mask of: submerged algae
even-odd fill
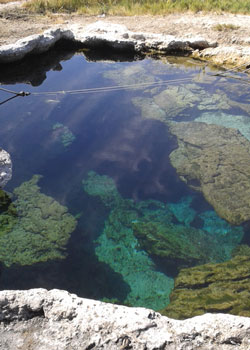
[[[52,128],[53,130],[57,135],[64,147],[66,148],[71,145],[75,138],[74,134],[71,132],[69,128],[61,123],[55,123]]]
[[[17,222],[17,213],[16,209],[11,200],[10,196],[4,191],[0,189],[0,236],[5,235],[5,234],[10,232]]]
[[[137,237],[142,248],[146,250],[151,255],[160,257],[167,263],[174,264],[179,268],[186,266],[193,266],[197,264],[203,264],[207,262],[219,262],[227,260],[231,257],[231,253],[235,246],[240,243],[243,235],[243,230],[239,228],[230,228],[226,234],[226,238],[222,235],[208,235],[206,230],[197,229],[188,225],[174,224],[173,222],[165,220],[163,216],[144,215],[137,220],[133,225],[133,230],[136,237]],[[204,224],[204,228],[207,229],[207,224],[205,220]],[[216,214],[214,218],[216,221]]]
[[[63,250],[71,234],[75,228],[76,224],[74,217],[67,212],[67,208],[61,205],[51,197],[44,194],[40,193],[40,189],[37,184],[41,176],[35,174],[30,181],[25,182],[14,190],[14,194],[17,198],[13,202],[14,207],[16,208],[17,216],[15,224],[9,232],[0,236],[0,260],[7,266],[11,266],[12,264],[29,265],[39,262],[43,262],[51,259],[64,258]]]
[[[174,280],[160,272],[156,271],[156,266],[150,257],[152,255],[165,258],[166,262],[181,266],[185,266],[214,261],[219,262],[230,258],[232,251],[241,240],[244,231],[240,228],[227,227],[227,232],[222,235],[210,235],[206,230],[208,226],[206,214],[202,219],[204,223],[204,230],[199,230],[190,226],[195,216],[195,210],[189,207],[192,201],[192,197],[185,197],[178,203],[165,203],[155,200],[148,200],[135,203],[131,200],[123,199],[119,194],[112,179],[104,175],[100,176],[94,172],[90,172],[88,179],[83,181],[84,188],[90,195],[99,196],[106,206],[108,194],[108,203],[111,210],[108,218],[105,223],[104,230],[96,241],[97,245],[95,250],[99,261],[107,263],[114,271],[120,273],[131,290],[124,302],[136,306],[144,306],[159,309],[166,304]],[[214,214],[214,220],[224,221]],[[104,184],[109,184],[107,193]],[[177,219],[180,224],[175,224]],[[110,201],[110,197],[114,199]]]
[[[112,208],[109,216],[105,223],[104,230],[96,241],[97,245],[95,251],[99,261],[106,263],[116,272],[121,274],[124,280],[130,286],[130,291],[123,303],[138,306],[150,307],[157,310],[165,305],[173,285],[173,279],[156,270],[156,266],[145,251],[142,251],[132,229],[132,223],[135,222],[140,214],[140,208],[135,206],[133,201],[123,199],[119,194],[112,179],[104,175],[100,176],[94,172],[89,172],[88,179],[83,181],[84,189],[91,195],[97,196],[100,190],[100,197],[106,205]],[[144,210],[148,209],[152,204],[150,200],[148,204],[144,203]]]
[[[84,179],[82,182],[84,189],[85,193],[86,192],[91,196],[98,196],[103,201],[106,206],[111,207],[112,207],[118,204],[122,199],[120,195],[117,190],[116,185],[113,179],[105,175],[100,175],[93,171],[89,171],[91,172],[88,172],[88,178]]]
[[[209,312],[216,313],[220,312],[250,317],[250,281],[249,277],[250,265],[250,248],[248,247],[245,254],[238,255],[226,262],[218,264],[209,264],[181,270],[175,281],[175,286],[170,298],[170,303],[165,309],[161,310],[162,314],[171,318],[182,319],[188,318]]]

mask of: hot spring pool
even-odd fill
[[[16,98],[1,105],[0,123],[0,146],[10,153],[13,164],[13,177],[1,193],[0,220],[0,289],[56,288],[65,289],[80,296],[128,305],[152,308],[172,317],[183,318],[206,312],[225,312],[250,316],[250,289],[249,272],[250,262],[249,231],[250,209],[250,107],[249,86],[238,79],[231,78],[221,70],[189,58],[169,57],[161,59],[148,58],[133,61],[106,59],[80,53],[58,53],[22,63],[18,71],[14,66],[5,65],[0,76],[1,83],[10,90],[31,92],[30,96]],[[11,96],[2,91],[0,97],[1,102]],[[236,73],[236,77],[247,81],[247,75]],[[95,89],[77,93],[67,93],[81,89]],[[66,93],[48,93],[62,90]]]

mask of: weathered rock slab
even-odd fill
[[[250,318],[219,314],[208,314],[183,321],[172,320],[151,310],[140,308],[132,308],[80,298],[65,291],[55,290],[48,291],[44,289],[35,289],[26,291],[0,291],[0,350],[7,350],[27,349],[32,350],[79,350],[96,349],[119,350],[123,349],[146,350],[189,350],[193,349],[206,350],[218,349],[223,350],[235,349],[240,350],[248,350],[250,345]]]
[[[3,188],[11,178],[12,176],[12,164],[10,156],[6,151],[0,148],[0,188]]]

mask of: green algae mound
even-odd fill
[[[171,164],[175,167],[180,178],[188,184],[192,188],[202,192],[205,198],[214,208],[220,217],[228,221],[229,223],[237,225],[250,219],[250,142],[236,130],[214,125],[208,125],[204,123],[196,122],[182,122],[176,123],[172,122],[170,126],[170,132],[177,137],[179,147],[170,154],[170,158]]]
[[[241,250],[239,245],[238,252],[241,255],[237,255],[230,260],[226,262],[218,264],[209,264],[181,270],[175,281],[175,286],[173,291],[170,296],[170,303],[165,309],[161,310],[162,314],[169,317],[179,319],[184,319],[203,314],[208,312],[215,313],[229,313],[235,315],[250,317],[250,247],[245,246]]]
[[[40,193],[40,189],[37,184],[41,176],[35,174],[30,181],[25,182],[14,190],[14,194],[16,198],[13,202],[16,213],[14,224],[9,231],[0,236],[0,261],[9,267],[13,264],[28,265],[53,259],[60,259],[65,257],[64,248],[76,226],[76,221],[74,217],[68,213],[67,208],[61,205],[51,197],[44,194]]]

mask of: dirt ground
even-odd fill
[[[32,34],[37,34],[42,32],[52,26],[58,25],[78,23],[85,25],[99,20],[126,25],[129,30],[142,32],[161,33],[170,34],[181,37],[201,36],[210,41],[216,42],[220,45],[245,45],[250,46],[250,16],[227,14],[204,14],[200,13],[196,14],[189,13],[181,14],[173,14],[166,16],[135,16],[131,17],[111,16],[101,17],[95,16],[69,15],[71,14],[38,15],[30,14],[22,7],[20,2],[14,3],[0,4],[0,45],[12,43],[19,39]],[[218,24],[231,24],[238,27],[237,29],[226,29],[220,32],[214,28]]]
[[[30,14],[21,6],[23,2],[14,2],[16,3],[0,4],[0,45],[12,43],[19,39],[32,34],[37,34],[42,32],[52,26],[58,25],[78,23],[82,25],[87,25],[99,20],[126,25],[129,30],[133,31],[170,34],[180,37],[184,37],[201,36],[211,42],[216,42],[220,45],[233,46],[233,45],[250,46],[250,16],[243,15],[223,14],[204,14],[200,13],[196,14],[189,13],[181,14],[173,14],[165,16],[135,16],[131,17],[111,16],[106,16],[101,18],[97,16],[90,16],[63,14],[39,15]],[[226,29],[220,32],[214,28],[218,24],[229,24],[239,27],[235,29]]]

